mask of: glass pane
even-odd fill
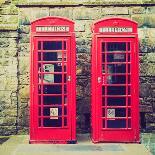
[[[102,111],[102,117],[105,117],[105,108],[103,108]]]
[[[130,107],[131,103],[131,99],[132,98],[128,97],[128,104]]]
[[[47,73],[54,72],[62,72],[62,71],[66,72],[66,65],[65,63],[63,68],[62,65],[62,63],[52,63],[48,64],[43,64],[43,70],[42,71],[45,72],[49,72]],[[41,64],[38,64],[38,71],[40,71],[41,72]]]
[[[43,82],[46,83],[62,83],[62,74],[44,74],[43,77],[44,75],[43,80],[44,78]]]
[[[41,96],[38,96],[38,103],[40,106],[41,102]]]
[[[128,87],[128,95],[132,94],[131,93],[131,90],[129,85]]]
[[[67,118],[65,116],[64,121],[64,126],[67,126]]]
[[[102,45],[102,52],[105,52],[105,42],[103,42]]]
[[[62,48],[62,41],[43,41],[43,50],[61,50]]]
[[[110,95],[125,95],[126,93],[126,87],[124,86],[108,86],[107,89],[107,94]]]
[[[132,72],[130,70],[130,64],[128,64],[128,73]]]
[[[126,54],[124,53],[118,53],[120,54],[116,53],[112,54],[114,53],[110,54],[107,54],[107,62],[126,62]]]
[[[129,119],[128,122],[128,128],[131,128],[131,119]]]
[[[62,52],[43,52],[43,61],[62,61]]]
[[[44,85],[43,88],[43,93],[46,94],[62,94],[62,86],[60,85]]]
[[[124,97],[108,97],[107,100],[107,105],[110,106],[125,106],[126,104],[126,98]]]
[[[58,116],[61,116],[62,114],[62,107],[52,107],[54,108],[50,107],[44,107],[43,110],[43,116],[51,116],[52,117],[53,116],[57,118],[54,119],[58,119]],[[54,112],[53,113],[53,114],[50,113]],[[53,111],[52,112],[52,110],[53,110]]]
[[[58,105],[62,104],[62,96],[43,96],[43,104],[46,105],[53,105],[60,104]]]
[[[41,61],[41,52],[38,52],[38,61]]]
[[[64,99],[64,104],[67,104],[67,96],[65,94]]]
[[[131,58],[130,59],[130,54],[128,54],[128,62],[130,62]]]
[[[64,50],[66,50],[66,41],[64,41]]]
[[[43,121],[43,126],[46,127],[61,127],[62,125],[62,118],[54,119],[48,118],[44,118]]]
[[[107,45],[107,51],[110,52],[117,52],[126,51],[126,42],[108,42]]]
[[[39,107],[38,115],[41,116],[41,108]]]
[[[128,47],[128,52],[130,52],[130,45],[129,41],[127,45]]]
[[[102,65],[102,73],[105,73],[105,65]]]
[[[124,64],[109,64],[107,65],[108,73],[126,73],[126,65]]]
[[[102,53],[102,63],[106,62],[105,61],[105,55],[106,54]]]
[[[67,85],[64,85],[64,92],[66,95],[67,91]]]
[[[41,94],[41,85],[38,85],[38,94]]]
[[[107,83],[110,84],[125,84],[126,82],[126,75],[110,75],[108,76],[107,77]]]
[[[102,120],[102,128],[105,128],[105,120]]]
[[[67,115],[67,106],[65,106],[64,109],[64,115]]]
[[[38,44],[38,50],[41,50],[41,41],[39,41]]]
[[[106,87],[102,86],[102,95],[105,95],[105,88]]]
[[[115,117],[126,117],[126,108],[116,108],[115,111]]]
[[[129,107],[128,112],[128,117],[131,117],[131,109]]]
[[[105,106],[105,97],[102,97],[102,106]]]
[[[116,120],[118,119],[114,120],[107,120],[107,128],[126,128],[126,120],[122,119]]]
[[[39,127],[41,127],[41,119],[40,117],[38,121],[39,123]]]

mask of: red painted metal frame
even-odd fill
[[[139,65],[138,44],[137,23],[128,19],[121,18],[112,18],[102,19],[96,22],[92,26],[92,31],[93,33],[92,38],[92,42],[91,65],[91,124],[92,130],[91,135],[93,143],[104,142],[133,142],[140,143],[139,132]],[[106,87],[105,88],[105,93],[107,93],[107,86],[110,85],[106,81],[107,74],[102,74],[102,58],[101,51],[102,53],[101,44],[103,43],[107,43],[110,42],[126,42],[130,42],[131,46],[131,53],[126,49],[126,55],[131,55],[131,59],[129,64],[131,65],[131,71],[130,75],[131,79],[131,84],[124,84],[131,87],[131,105],[129,106],[126,101],[126,106],[121,107],[126,108],[127,116],[123,118],[128,122],[128,119],[131,119],[131,129],[126,124],[126,128],[107,128],[107,119],[106,109],[111,107],[117,108],[114,106],[107,106],[107,98],[105,101],[105,107],[102,106],[102,86]],[[133,33],[119,33],[121,32],[116,33],[112,32],[100,33],[98,29],[102,27],[133,27]],[[127,113],[128,108],[131,109],[131,115],[132,116],[128,117]],[[102,107],[105,111],[105,115],[106,116],[102,117]],[[105,126],[106,127],[102,128],[102,120],[105,120]],[[105,67],[107,67],[107,60],[105,55]],[[98,82],[98,77],[101,78],[101,83]],[[121,84],[115,84],[115,86],[121,86]],[[121,119],[117,117],[113,119]],[[126,59],[125,65],[127,62],[127,56]],[[127,78],[127,74],[125,72],[126,76]],[[125,100],[127,101],[127,96]],[[107,52],[104,53],[107,55]],[[112,62],[110,63],[117,64]],[[107,50],[106,48],[105,46],[105,50]]]
[[[31,23],[31,48],[30,81],[30,143],[76,143],[76,88],[76,68],[75,39],[74,26],[74,22],[65,18],[57,17],[48,17],[40,19],[39,19]],[[38,50],[37,47],[38,41],[66,41],[67,47],[67,76],[71,76],[71,80],[66,82],[67,88],[67,92],[68,96],[67,101],[68,112],[67,115],[68,121],[67,126],[62,125],[62,127],[39,127],[38,118],[39,118],[38,109],[39,105],[38,100],[38,65],[37,54]],[[68,26],[69,28],[69,32],[36,32],[36,27],[38,26]],[[41,117],[43,118],[47,116],[43,116],[43,111]],[[61,49],[62,53],[64,53],[64,49]],[[64,102],[61,107],[64,108]],[[64,88],[63,84],[61,84],[63,89]],[[45,106],[41,105],[42,108],[47,106]],[[64,54],[62,54],[62,59],[64,56]],[[64,64],[64,61],[62,61],[62,64]],[[63,115],[62,113],[62,117],[66,117]],[[41,62],[41,64],[43,63],[45,62]],[[45,73],[41,73],[42,75]],[[55,73],[53,74],[57,74],[59,73]],[[43,82],[42,80],[41,85]],[[64,77],[64,72],[63,75]]]

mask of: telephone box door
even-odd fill
[[[137,133],[135,132],[137,129],[137,124],[138,122],[136,118],[138,118],[137,110],[137,104],[135,104],[136,100],[135,95],[135,89],[136,85],[134,85],[134,81],[137,80],[133,75],[137,73],[136,66],[135,47],[135,38],[113,38],[111,41],[111,38],[99,38],[98,41],[99,52],[97,53],[98,63],[98,68],[101,68],[98,74],[98,83],[97,92],[99,115],[99,141],[104,141],[102,140],[109,141],[136,141],[137,137]]]
[[[41,39],[36,37],[34,40],[34,75],[35,73],[34,80],[34,101],[35,99],[34,108],[34,114],[35,124],[34,129],[36,133],[36,139],[48,140],[59,140],[64,139],[69,140],[71,136],[71,110],[70,87],[71,87],[70,82],[71,69],[70,66],[71,61],[70,60],[70,38],[60,38],[55,37],[47,38],[45,37]]]
[[[139,107],[138,78],[138,42],[136,24],[135,22],[126,19],[116,18],[101,20],[95,23],[93,28],[92,53],[92,86],[91,90],[92,96],[92,138],[93,142],[139,142]]]

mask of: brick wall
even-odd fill
[[[102,18],[115,16],[124,17],[137,21],[139,25],[138,34],[139,32],[140,50],[140,79],[141,123],[143,129],[150,131],[155,130],[155,3],[151,0],[108,0],[82,0],[78,1],[72,0],[45,0],[43,3],[42,0],[37,1],[35,0],[28,1],[22,0],[19,1],[15,0],[6,0],[1,4],[0,13],[0,66],[1,70],[0,77],[0,134],[13,134],[17,131],[20,133],[28,133],[29,113],[29,69],[30,45],[29,41],[30,33],[30,22],[39,18],[47,16],[57,16],[66,17],[75,21],[76,40],[77,58],[77,128],[78,132],[88,132],[90,128],[89,120],[90,118],[90,59],[91,37],[91,24],[95,21]]]

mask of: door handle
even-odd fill
[[[67,79],[67,81],[71,81],[71,76],[69,75]]]
[[[98,77],[98,83],[101,83],[101,77]]]

